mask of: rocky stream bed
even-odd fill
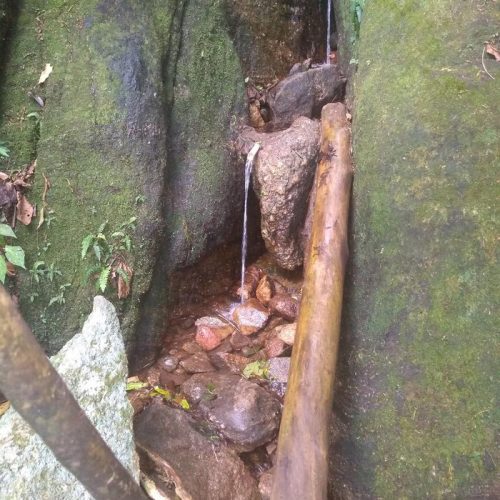
[[[167,327],[161,356],[156,363],[129,380],[129,387],[142,387],[128,393],[135,412],[135,432],[143,473],[156,481],[156,485],[169,491],[184,490],[193,498],[259,498],[257,489],[265,499],[269,494],[269,481],[276,450],[276,442],[294,338],[302,282],[300,272],[290,273],[279,270],[269,255],[265,255],[247,269],[241,302],[241,287],[229,277],[205,283],[204,296],[198,296],[192,303],[184,303],[177,308]]]

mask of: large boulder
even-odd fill
[[[234,236],[240,213],[233,205],[243,193],[241,171],[234,169],[229,150],[230,128],[244,113],[244,78],[229,34],[222,2],[167,0],[146,3],[72,0],[62,6],[57,0],[44,2],[34,0],[23,2],[10,44],[9,58],[3,80],[0,139],[9,142],[11,157],[1,170],[18,169],[37,157],[35,185],[28,197],[45,215],[45,221],[38,230],[39,217],[30,227],[18,229],[19,240],[26,252],[27,268],[41,261],[61,273],[35,281],[28,272],[19,274],[21,310],[48,352],[56,352],[78,329],[93,292],[93,284],[86,284],[86,271],[94,266],[93,258],[80,259],[82,240],[108,220],[108,237],[122,223],[137,216],[137,231],[128,230],[134,246],[126,262],[135,270],[130,299],[116,303],[123,320],[123,331],[136,368],[152,358],[162,329],[164,303],[169,299],[169,277],[174,269],[193,262],[206,252]],[[42,86],[36,85],[45,63],[53,65],[53,72]],[[46,100],[42,109],[29,94]],[[46,193],[44,175],[52,186]],[[106,293],[116,297],[116,292],[110,287]]]
[[[260,498],[256,483],[239,457],[213,436],[207,435],[207,429],[202,433],[196,427],[195,421],[183,410],[172,408],[161,403],[153,403],[138,416],[135,423],[135,430],[142,471],[154,481],[161,491],[164,488],[164,494],[173,493],[164,486],[173,483],[175,492],[177,498],[197,500],[256,500]]]
[[[328,103],[343,100],[346,83],[346,79],[342,74],[338,65],[334,64],[329,64],[294,73],[284,79],[271,89],[267,98],[268,104],[271,110],[272,126],[279,129],[289,127],[294,120],[301,116],[319,118],[322,107]]]
[[[132,429],[132,408],[129,404],[125,389],[127,374],[127,361],[119,324],[114,307],[102,297],[95,297],[93,310],[84,325],[82,332],[71,339],[51,361],[84,411],[116,456],[138,481],[139,470]],[[44,443],[14,410],[10,409],[0,420],[0,498],[11,500],[33,498],[41,500],[93,499],[72,474],[62,467]],[[78,428],[74,433],[78,437]]]
[[[484,64],[495,80],[485,73],[482,62],[483,43],[499,30],[500,12],[494,2],[469,2],[466,9],[461,3],[447,0],[388,1],[367,1],[361,27],[353,127],[355,162],[353,228],[351,266],[345,300],[344,337],[340,347],[339,385],[336,392],[336,420],[345,427],[332,449],[331,494],[343,498],[494,498],[498,496],[498,407],[496,403],[498,364],[498,255],[498,167],[500,117],[496,105],[500,100],[500,66],[485,54]]]
[[[215,372],[194,375],[182,385],[182,390],[194,404],[198,404],[203,415],[219,430],[222,435],[232,442],[233,446],[239,451],[250,451],[268,442],[275,437],[278,429],[281,410],[280,403],[264,389],[258,385],[239,376],[228,373]]]
[[[261,228],[266,247],[281,267],[291,270],[301,265],[303,260],[303,254],[301,242],[301,233],[306,216],[308,195],[312,186],[318,158],[320,131],[318,122],[305,117],[299,117],[291,127],[283,131],[270,133],[260,133],[250,129],[246,130],[239,138],[248,150],[254,142],[260,143],[261,147],[256,157],[253,173],[253,187],[259,199],[261,214]]]

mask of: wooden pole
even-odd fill
[[[350,195],[353,171],[350,150],[350,130],[346,117],[346,107],[341,103],[327,104],[322,111],[320,161],[316,177],[316,193],[311,234],[305,265],[303,294],[301,302],[296,336],[291,363],[291,369],[279,436],[277,458],[273,479],[272,500],[323,500],[327,498],[329,421],[332,410],[334,380],[340,331],[344,278],[348,255],[347,234]]]
[[[123,465],[118,461],[78,404],[64,382],[53,367],[14,305],[4,288],[0,284],[0,387],[12,405],[42,439],[62,465],[76,477],[96,500],[138,500],[146,498],[140,487],[133,479]]]

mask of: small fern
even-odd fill
[[[106,290],[109,278],[112,268],[111,266],[106,266],[108,267],[103,268],[99,276],[98,283],[99,288],[103,294]]]

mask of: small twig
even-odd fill
[[[237,324],[227,318],[220,313],[216,311],[215,310],[215,315],[224,322],[231,326],[239,333],[241,333],[241,331]]]
[[[490,78],[495,79],[488,71],[485,65],[485,61],[484,57],[486,49],[485,45],[484,47],[483,45],[482,58],[482,65],[484,70],[489,77],[490,75]]]

